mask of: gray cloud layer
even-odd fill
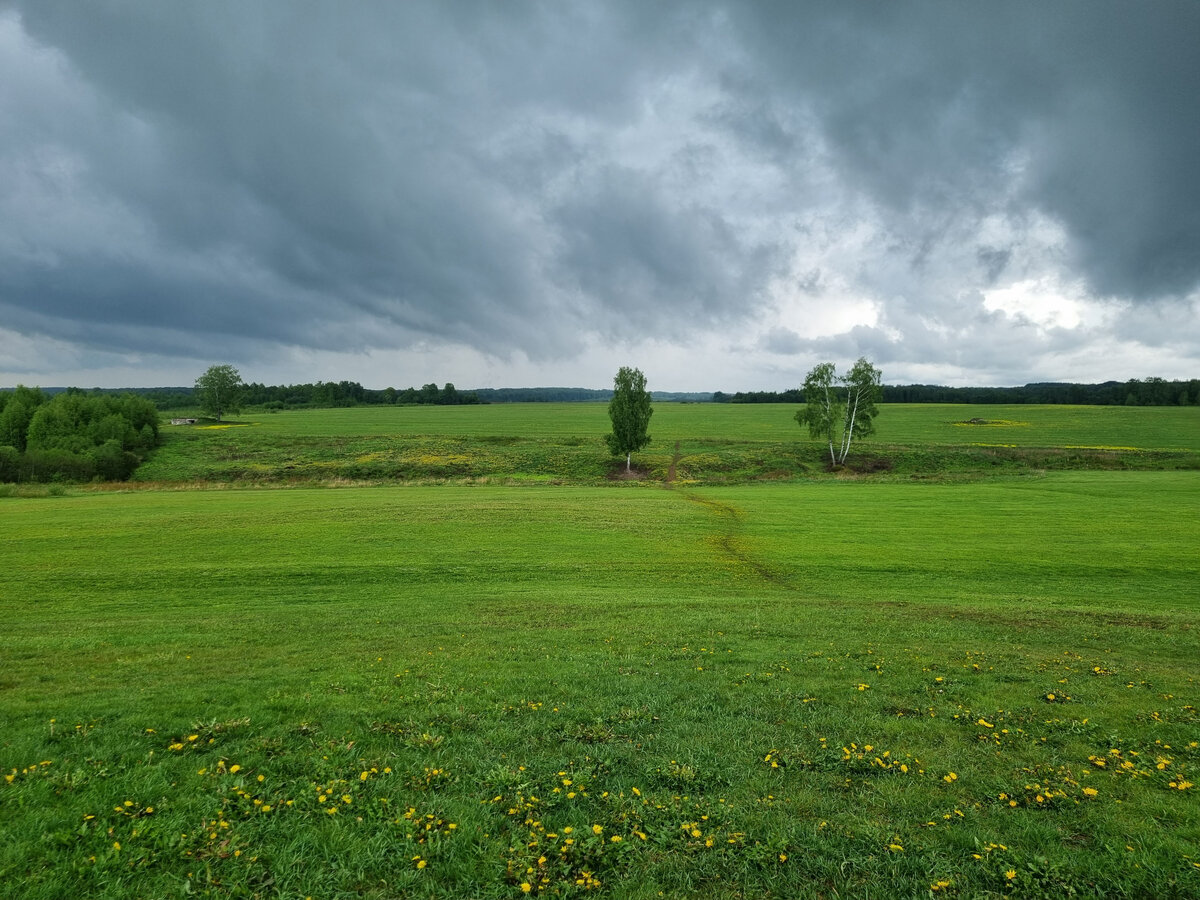
[[[215,340],[247,359],[265,345],[355,351],[443,340],[539,360],[649,333],[686,341],[757,326],[765,354],[838,354],[995,372],[1037,353],[1064,353],[1098,335],[1085,329],[1035,329],[985,307],[983,290],[1050,276],[1143,322],[1141,305],[1193,307],[1200,278],[1199,59],[1200,5],[1190,2],[807,4],[777,3],[208,3],[0,1],[0,328],[84,347],[207,358]],[[854,297],[877,305],[876,321],[817,338],[779,315],[782,294],[820,305]]]

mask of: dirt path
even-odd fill
[[[702,506],[718,518],[721,528],[714,541],[721,554],[753,573],[757,577],[771,584],[791,590],[796,590],[783,577],[750,555],[739,542],[737,535],[742,517],[741,511],[734,506],[680,490],[679,495],[689,502]],[[674,454],[667,473],[665,482],[668,490],[675,490],[673,485],[676,480],[677,463],[681,460],[680,441],[676,440],[674,447]]]
[[[719,532],[715,538],[716,546],[722,554],[767,583],[793,591],[798,589],[777,572],[773,570],[750,554],[738,539],[743,513],[735,506],[681,491],[680,495],[690,502],[701,506],[717,517],[719,524]]]

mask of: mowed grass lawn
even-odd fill
[[[632,485],[605,487],[394,486],[369,488],[96,493],[0,500],[4,531],[0,678],[0,894],[25,897],[570,897],[1065,896],[1200,896],[1200,726],[1196,660],[1200,658],[1200,493],[1195,472],[1072,472],[967,483],[832,481],[714,487]]]

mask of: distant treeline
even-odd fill
[[[149,399],[129,393],[121,394],[68,390],[55,394],[19,386],[15,390],[0,392],[0,482],[47,482],[51,481],[126,480],[158,441],[158,409]]]
[[[402,389],[390,387],[381,390],[367,389],[357,382],[340,381],[281,386],[268,386],[257,383],[246,384],[242,390],[241,401],[243,405],[270,408],[309,407],[344,407],[360,405],[454,405],[476,404],[481,401],[474,392],[458,391],[451,382],[440,388],[432,382],[419,388],[410,387]]]
[[[550,402],[607,402],[612,399],[613,389],[597,389],[549,387],[537,388],[481,388],[474,391],[482,403]],[[711,392],[674,392],[650,391],[653,399],[668,402],[709,402],[714,398]]]
[[[884,385],[882,401],[886,403],[1046,404],[1158,406],[1200,405],[1200,380],[1174,381],[1151,377],[1123,382],[1110,381],[1099,384],[1053,383],[1033,383],[1020,387],[951,387],[931,385]],[[715,402],[748,403],[804,403],[803,393],[799,388],[776,392],[739,392],[731,394],[716,391],[711,398]]]
[[[420,388],[369,390],[356,382],[344,381],[280,386],[268,386],[256,383],[245,384],[241,400],[243,406],[273,409],[310,407],[315,408],[383,404],[410,405],[447,405],[526,402],[608,402],[612,395],[611,389],[548,387],[524,388],[483,388],[460,392],[450,382],[440,388],[432,382]],[[1160,405],[1200,405],[1200,379],[1174,380],[1153,377],[1122,382],[1110,381],[1099,384],[1056,383],[1033,383],[1020,387],[951,387],[935,385],[883,385],[883,402],[904,403],[1036,404],[1119,405],[1149,406]],[[652,392],[653,399],[668,402],[764,403],[804,403],[803,392],[798,388],[781,391],[725,392]],[[161,410],[192,407],[196,402],[191,387],[112,389],[93,389],[89,394],[134,394],[152,401]],[[42,392],[48,396],[67,391],[79,393],[78,389],[46,388]]]
[[[360,405],[390,404],[407,405],[453,405],[476,404],[481,402],[475,391],[459,391],[450,382],[440,388],[432,383],[416,388],[397,389],[390,387],[380,390],[364,388],[360,383],[348,381],[271,386],[255,383],[242,385],[239,404],[244,407],[259,407],[267,409],[348,407]],[[192,387],[129,388],[134,393],[149,400],[160,410],[181,409],[193,406],[197,402]]]
[[[383,404],[410,405],[456,405],[490,403],[538,402],[608,402],[612,396],[612,389],[561,388],[487,388],[459,391],[450,382],[440,388],[432,383],[416,388],[367,389],[357,382],[342,381],[295,385],[274,386],[252,383],[243,386],[240,400],[242,407],[257,407],[269,409],[342,407]],[[150,400],[161,410],[188,408],[196,404],[193,387],[156,387],[113,390],[96,388],[91,393],[132,393]],[[682,402],[709,402],[714,398],[710,392],[651,392],[655,400]],[[47,388],[44,392],[51,395],[73,389]]]

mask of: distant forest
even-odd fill
[[[341,381],[281,386],[270,386],[254,383],[244,385],[239,397],[242,407],[268,409],[348,407],[362,405],[457,405],[526,402],[608,402],[612,396],[612,389],[556,388],[485,388],[459,392],[451,382],[440,388],[432,383],[416,388],[367,389],[357,382]],[[193,387],[157,387],[152,388],[92,389],[95,394],[135,394],[152,402],[161,410],[179,410],[196,406]],[[709,402],[714,398],[712,392],[653,392],[654,400],[683,402]],[[44,388],[44,392],[50,395],[79,389],[73,388]]]
[[[1160,406],[1200,405],[1200,380],[1180,381],[1151,377],[1123,382],[1110,381],[1099,384],[1055,383],[1033,383],[1018,387],[951,387],[931,385],[883,385],[883,403],[1041,404]],[[713,402],[746,403],[804,403],[803,391],[797,388],[780,392],[740,392],[729,394],[717,391],[712,397]]]
[[[441,388],[432,383],[416,388],[397,389],[390,387],[381,390],[367,389],[357,382],[342,381],[270,386],[257,383],[247,383],[242,386],[239,396],[240,406],[267,409],[351,407],[361,405],[465,405],[482,402],[476,392],[457,390],[453,384],[447,383]],[[149,399],[161,410],[189,408],[197,404],[192,387],[128,388],[113,392],[131,392]]]
[[[240,401],[244,407],[267,409],[347,407],[361,405],[454,405],[522,402],[606,402],[612,397],[612,390],[556,387],[516,388],[484,388],[460,391],[450,382],[441,387],[431,383],[418,388],[370,390],[356,382],[342,381],[274,386],[253,383],[245,384]],[[950,387],[934,385],[883,385],[883,403],[1052,404],[1153,406],[1200,405],[1200,379],[1174,380],[1151,377],[1094,384],[1062,383],[1033,383],[1018,387]],[[651,392],[654,400],[681,402],[753,403],[804,403],[802,390],[798,388],[783,391],[725,392]],[[135,394],[155,404],[161,410],[194,407],[193,387],[161,387],[111,390],[94,389],[93,394]],[[44,388],[47,396],[78,389]]]

